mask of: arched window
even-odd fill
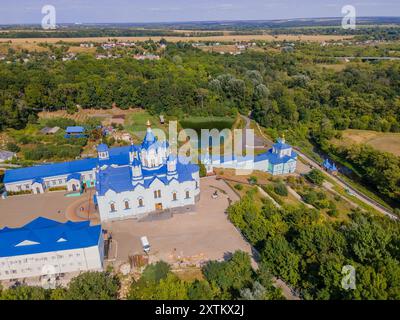
[[[124,200],[124,205],[126,210],[130,209],[130,205],[128,200]]]
[[[185,193],[185,197],[186,199],[190,198],[190,194],[189,191],[186,191]]]
[[[155,199],[160,198],[161,198],[161,190],[155,190],[154,193],[154,197]]]
[[[140,198],[139,197],[138,202],[139,207],[143,207],[144,206],[143,203],[143,198]]]
[[[116,211],[115,204],[116,203],[110,203],[110,212],[115,212]]]
[[[173,192],[173,201],[176,201],[177,199],[177,193],[175,192]]]
[[[198,181],[195,182],[196,189],[198,189]]]

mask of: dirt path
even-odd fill
[[[327,172],[315,161],[301,152],[299,149],[294,147],[299,156],[303,158],[304,161],[308,163],[311,167],[319,169],[325,175],[334,180],[337,184],[345,189],[347,189],[354,194],[355,197],[366,204],[378,211],[394,220],[398,220],[398,217],[396,216],[387,209],[382,206],[378,203],[364,194],[352,188],[352,187],[339,177],[333,175]],[[262,136],[266,141],[270,142],[270,139],[264,135],[258,123],[255,122]]]

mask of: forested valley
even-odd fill
[[[195,48],[189,43],[169,44],[160,61],[138,61],[127,55],[117,59],[98,60],[91,54],[79,54],[75,60],[64,61],[56,55],[56,59],[49,59],[47,53],[36,53],[25,63],[22,58],[12,63],[0,63],[0,129],[14,128],[19,129],[37,121],[37,113],[43,110],[53,111],[63,109],[71,113],[77,112],[79,105],[83,108],[110,108],[114,105],[120,108],[141,107],[152,113],[182,118],[186,115],[210,115],[221,116],[252,112],[252,117],[261,125],[269,129],[273,138],[284,131],[292,144],[300,146],[315,146],[324,152],[352,165],[359,173],[363,181],[396,205],[400,192],[400,173],[398,156],[382,155],[377,151],[361,148],[358,154],[341,149],[333,148],[329,142],[331,138],[339,136],[347,128],[372,130],[383,132],[400,132],[400,64],[396,61],[363,62],[356,59],[336,69],[329,67],[336,64],[334,56],[360,55],[364,49],[368,55],[380,54],[398,49],[395,44],[361,48],[356,46],[336,47],[322,47],[317,44],[298,44],[295,50],[285,51],[248,51],[238,56],[207,53]],[[11,50],[8,55],[17,55]]]

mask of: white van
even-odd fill
[[[148,240],[146,236],[144,236],[140,238],[143,249],[145,253],[149,253],[150,249],[150,245]]]

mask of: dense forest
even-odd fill
[[[169,44],[160,61],[135,61],[129,54],[117,59],[98,60],[92,55],[80,53],[75,60],[63,61],[61,56],[51,60],[44,54],[33,55],[28,62],[0,63],[0,129],[25,127],[28,122],[35,122],[39,111],[65,109],[72,113],[78,110],[77,105],[86,108],[109,108],[114,105],[121,108],[142,107],[155,114],[163,113],[181,118],[187,115],[211,115],[222,116],[251,111],[254,119],[263,126],[281,132],[285,130],[291,143],[300,145],[305,141],[310,141],[329,154],[334,152],[327,147],[327,141],[346,128],[365,129],[386,132],[400,132],[400,64],[396,61],[364,62],[357,61],[347,63],[338,69],[328,68],[335,60],[323,61],[331,48],[339,56],[351,55],[358,46],[324,48],[314,44],[296,44],[296,49],[289,51],[248,51],[238,56],[207,53],[193,47],[188,43]],[[361,163],[353,158],[352,163],[362,172],[367,173],[364,180],[383,195],[395,201],[400,195],[399,162],[395,157],[386,157],[387,161],[378,166],[379,170],[373,171],[377,163],[372,161]],[[318,64],[321,54],[326,56],[322,60],[328,67]],[[382,177],[376,176],[379,171],[388,172]],[[393,44],[389,49],[393,52],[396,48]],[[335,152],[339,156],[343,156],[344,152]]]
[[[299,290],[304,299],[400,299],[400,265],[399,257],[400,231],[398,223],[389,219],[374,217],[355,211],[351,214],[351,220],[347,222],[332,222],[326,221],[318,210],[304,207],[286,207],[280,210],[267,201],[261,209],[254,204],[253,198],[255,190],[249,192],[241,201],[231,206],[228,211],[231,220],[243,233],[250,242],[257,248],[261,255],[263,264],[274,274]],[[353,266],[356,272],[356,286],[354,290],[344,290],[342,286],[342,268],[345,264]]]
[[[27,63],[0,64],[0,105],[1,111],[0,128],[21,127],[27,123],[29,117],[44,109],[53,110],[64,108],[74,110],[77,104],[87,108],[110,108],[113,103],[122,108],[141,106],[155,113],[164,112],[177,115],[188,114],[221,114],[232,113],[232,109],[253,110],[254,118],[263,126],[284,129],[303,123],[316,125],[320,124],[341,130],[350,128],[400,132],[400,65],[396,62],[364,63],[351,63],[339,72],[310,65],[311,56],[298,53],[247,53],[240,56],[226,56],[204,53],[184,43],[169,46],[164,58],[157,62],[138,62],[129,57],[111,60],[96,60],[93,56],[81,55],[76,60],[64,62],[38,58]]]

